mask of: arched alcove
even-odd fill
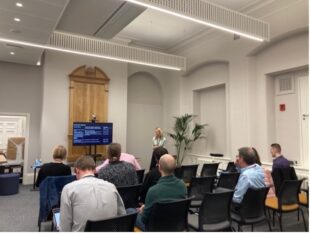
[[[155,127],[161,127],[163,122],[162,98],[162,89],[159,82],[152,74],[145,72],[137,72],[130,76],[128,80],[127,126],[127,152],[132,154],[140,158],[140,163],[143,168],[148,168],[150,163],[152,152],[152,139]]]

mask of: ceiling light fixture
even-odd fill
[[[11,51],[10,54],[11,55],[15,55],[15,52]]]
[[[146,3],[146,1],[132,0],[126,0],[129,2],[148,8],[162,12],[168,14],[182,18],[188,20],[198,23],[215,28],[220,30],[239,35],[243,37],[244,37],[255,40],[260,42],[264,41],[264,39],[248,34],[238,31],[230,29],[226,27],[220,26],[213,23],[208,22],[204,20],[201,20],[197,18],[191,17],[181,13],[179,13],[169,9],[165,9],[161,7],[156,6],[152,4]]]
[[[16,17],[15,16],[14,21],[19,22],[21,21],[21,19]]]
[[[96,54],[94,53],[82,52],[69,49],[65,49],[51,46],[47,45],[38,44],[24,41],[14,40],[0,37],[0,42],[10,43],[20,45],[37,48],[44,49],[61,52],[79,55],[87,56],[91,57],[102,58],[117,61],[132,63],[136,64],[149,66],[153,67],[162,68],[179,71],[181,70],[181,68],[172,66],[160,65],[144,62],[137,61],[133,60],[119,58],[103,55]]]
[[[23,4],[20,2],[16,2],[16,6],[19,7],[23,7]]]

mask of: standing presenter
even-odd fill
[[[153,150],[159,147],[164,147],[165,141],[166,143],[166,138],[164,137],[163,132],[161,128],[157,127],[156,129],[155,127],[155,135],[152,140],[153,142]],[[156,164],[156,160],[154,154],[155,153],[153,153],[150,166],[150,170],[153,170],[151,169],[155,168]]]

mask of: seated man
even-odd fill
[[[237,183],[233,197],[233,203],[241,203],[245,194],[249,188],[261,188],[265,187],[264,178],[264,171],[262,167],[255,163],[256,159],[254,150],[252,148],[248,147],[244,147],[239,149],[239,155],[237,155],[236,162],[236,166],[240,169],[240,173],[241,173]]]
[[[60,231],[64,231],[68,232],[75,231],[84,231],[87,220],[101,220],[122,215],[126,213],[123,202],[115,186],[108,182],[94,177],[95,163],[93,159],[89,156],[82,156],[75,162],[75,169],[77,180],[66,185],[63,189],[61,196],[60,219]]]
[[[136,185],[138,184],[138,180],[136,171],[132,164],[122,161],[120,161],[121,149],[121,145],[118,143],[111,143],[108,148],[107,152],[109,161],[108,165],[100,169],[98,173],[98,178],[108,181],[112,183],[116,186],[125,186]]]
[[[279,144],[275,143],[274,142],[271,146],[270,151],[273,158],[273,161],[272,170],[279,168],[286,168],[290,167],[290,163],[289,162],[281,153],[281,146]]]
[[[119,161],[124,161],[133,165],[135,169],[136,170],[140,170],[141,168],[141,167],[139,163],[135,157],[136,156],[134,156],[130,154],[125,153],[121,153]],[[98,173],[100,169],[108,165],[109,163],[109,159],[106,159],[102,164],[96,167],[96,173]]]
[[[142,205],[138,210],[139,213],[137,217],[136,224],[137,227],[144,231],[145,229],[145,225],[148,221],[148,220],[153,204],[157,202],[168,201],[180,199],[185,199],[187,192],[186,187],[184,182],[174,176],[174,171],[176,167],[176,161],[173,156],[169,155],[170,154],[166,154],[160,157],[159,164],[159,170],[161,174],[161,177],[156,185],[152,186],[147,193],[145,201],[145,205]]]

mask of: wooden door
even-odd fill
[[[73,134],[73,122],[90,122],[92,115],[95,114],[96,116],[97,122],[107,122],[108,110],[108,89],[109,79],[103,71],[96,67],[92,68],[88,68],[84,65],[76,69],[69,75],[70,79],[70,83],[69,118],[68,153],[68,158],[67,158],[69,162],[75,161],[80,155],[89,154],[89,146],[73,146],[72,138]],[[97,153],[105,156],[106,152],[105,146],[97,146]],[[92,154],[94,151],[92,149]]]

